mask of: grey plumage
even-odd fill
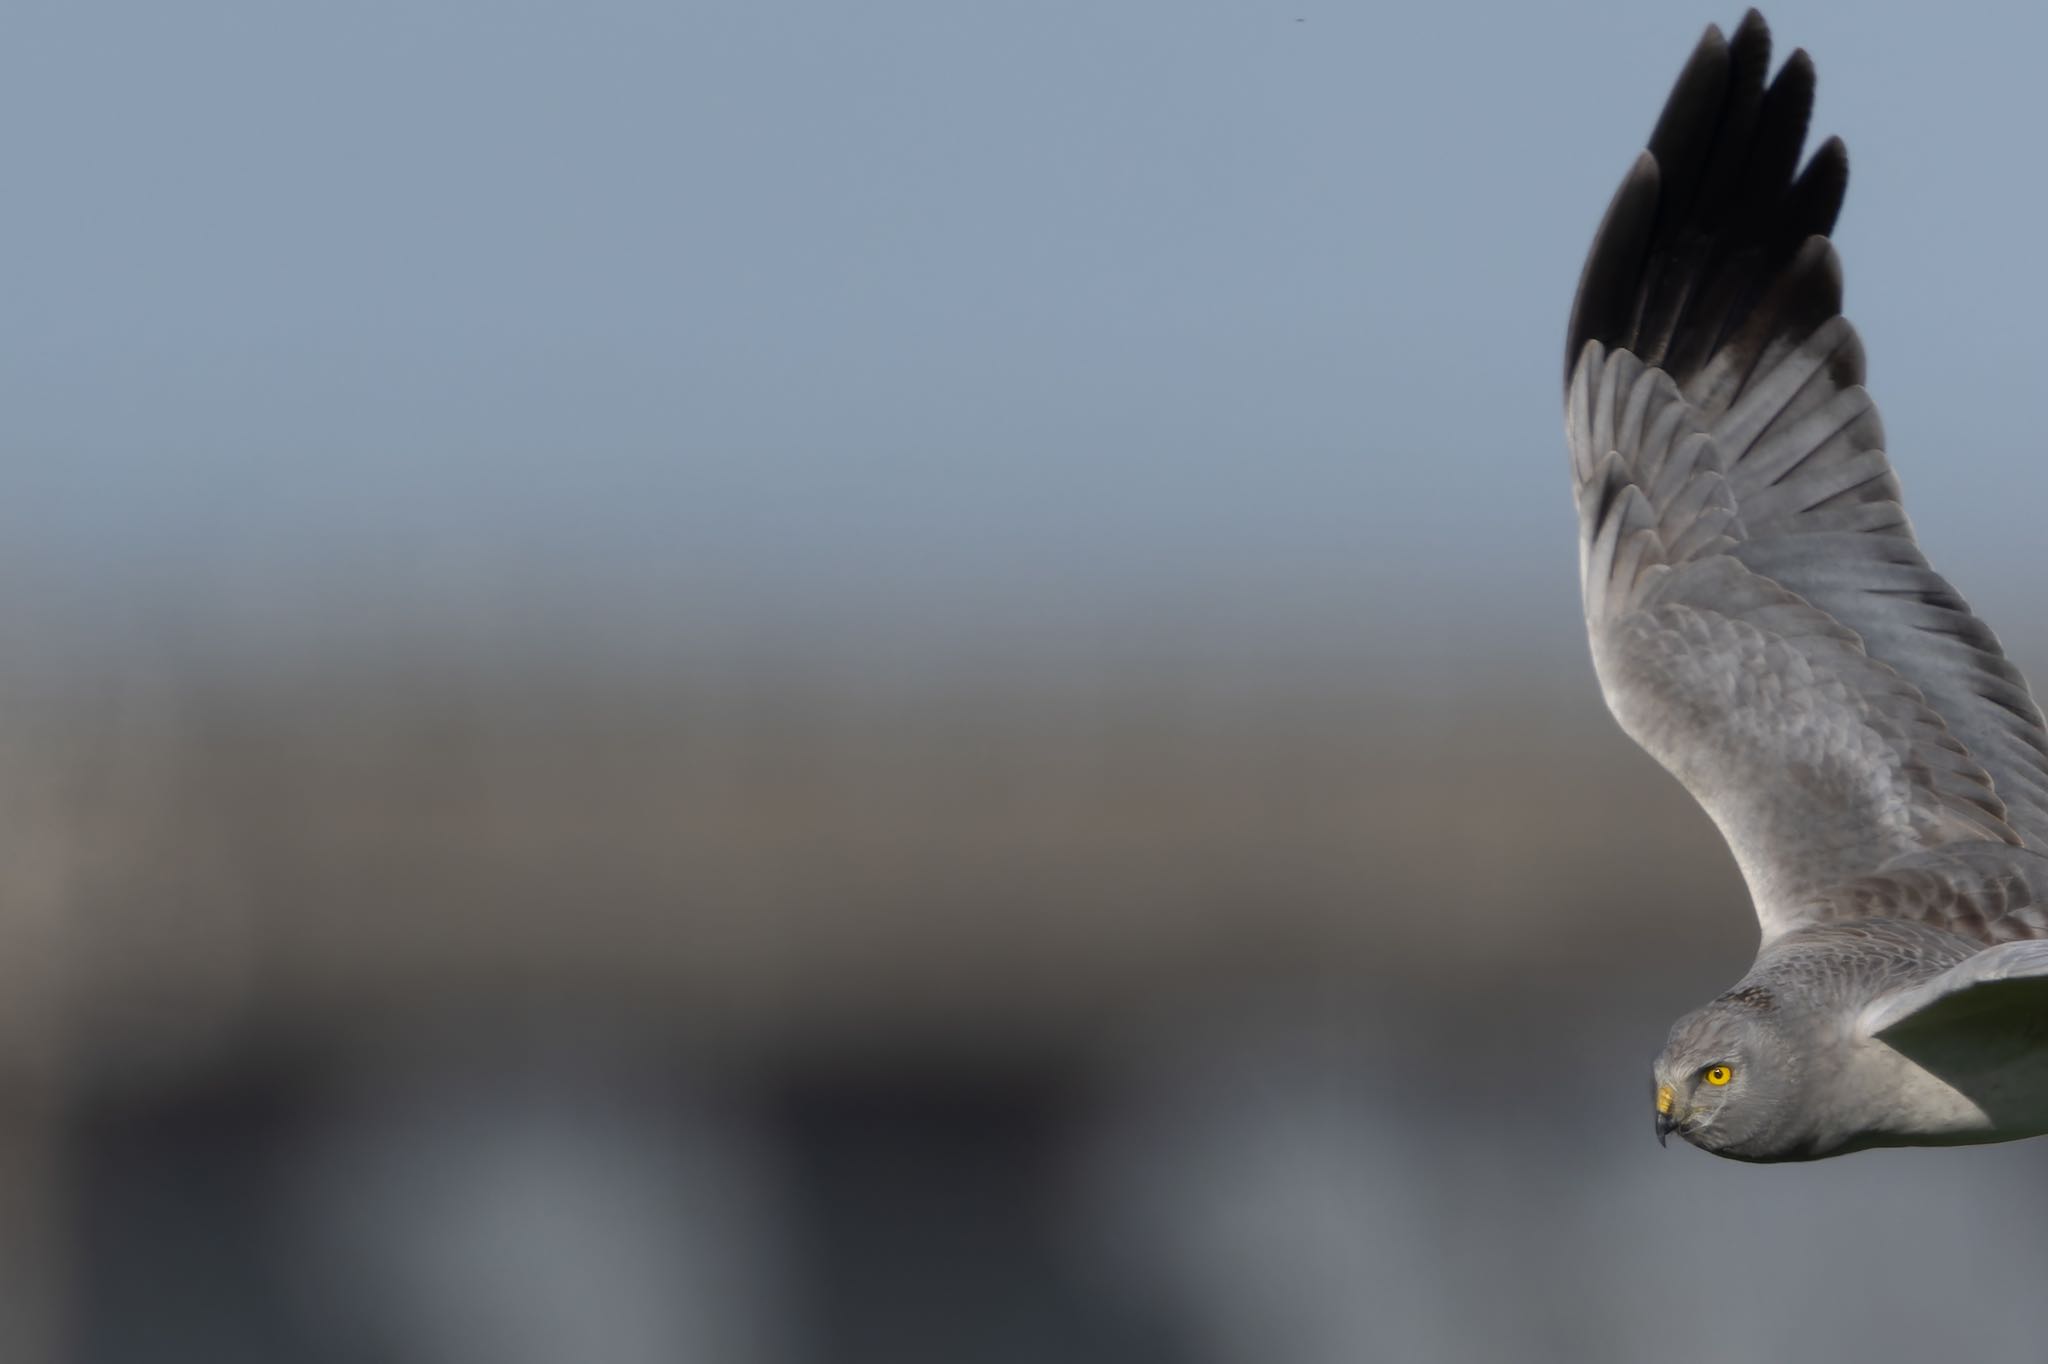
[[[1580,517],[1582,588],[1596,674],[1620,726],[1688,788],[1721,829],[1744,875],[1764,937],[1755,966],[1735,989],[1679,1023],[1656,1067],[1660,1124],[1715,1152],[1747,1159],[1806,1159],[1874,1145],[1996,1140],[2048,1132],[2048,941],[2048,866],[2048,726],[1995,637],[1921,554],[1904,512],[1854,329],[1841,314],[1842,267],[1828,238],[1847,187],[1847,151],[1829,138],[1800,166],[1814,90],[1813,64],[1799,51],[1769,80],[1769,30],[1752,10],[1728,39],[1710,27],[1686,65],[1645,150],[1623,180],[1590,248],[1567,334],[1566,430]]]

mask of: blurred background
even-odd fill
[[[1748,1168],[1651,1141],[1646,1069],[1672,1020],[1740,976],[1756,937],[1738,878],[1706,819],[1605,718],[1584,657],[1559,415],[1562,327],[1588,236],[1701,27],[1739,13],[1669,3],[1338,5],[1322,0],[1007,6],[639,3],[19,4],[0,17],[0,156],[9,185],[0,392],[0,1359],[30,1361],[1348,1364],[1357,1361],[2032,1357],[2048,1324],[2048,1146],[1867,1154],[1810,1167]],[[2037,679],[2048,675],[2037,517],[2048,479],[2030,406],[2047,284],[2031,155],[2048,10],[1956,4],[1939,24],[1889,1],[1773,8],[1780,43],[1818,54],[1821,131],[1847,136],[1856,173],[1841,234],[1852,303],[1923,540]]]

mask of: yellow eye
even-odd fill
[[[1715,1065],[1703,1071],[1703,1077],[1708,1084],[1715,1086],[1726,1086],[1732,1078],[1732,1069],[1726,1065]]]

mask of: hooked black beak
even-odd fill
[[[1669,1135],[1678,1125],[1677,1119],[1669,1112],[1656,1114],[1655,1123],[1655,1132],[1660,1147],[1664,1146]]]

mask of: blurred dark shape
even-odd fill
[[[1834,1335],[1876,1359],[1913,1357],[1963,1314],[1870,1299],[1877,1250],[1842,1251],[1777,1298],[1745,1247],[1812,1242],[1878,1207],[1914,1215],[1922,1268],[1965,1242],[2028,1282],[2048,1261],[2020,1215],[1941,1217],[1943,1207],[2038,1204],[2031,1148],[1932,1157],[1864,1156],[1793,1186],[1657,1151],[1648,1134],[1644,1068],[1674,1007],[1737,974],[1754,930],[1720,844],[1682,795],[1607,726],[1575,657],[1377,682],[1370,668],[1086,656],[916,679],[829,657],[710,668],[537,630],[499,639],[417,633],[259,650],[198,638],[94,659],[45,649],[9,675],[11,877],[0,1183],[7,1205],[8,1359],[513,1361],[1295,1361],[1776,1357],[1821,1307],[1861,1316]],[[1707,1288],[1753,1295],[1740,1350],[1673,1352],[1671,1322]],[[2016,1292],[1972,1337],[2023,1340],[2048,1310]]]

